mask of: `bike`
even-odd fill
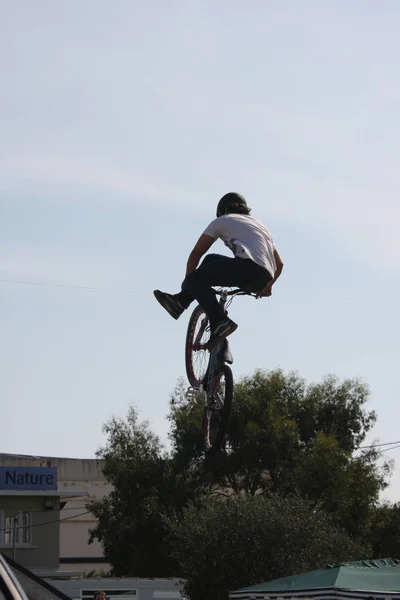
[[[226,337],[209,351],[207,346],[210,336],[210,327],[208,318],[203,309],[198,305],[193,311],[188,324],[185,347],[185,363],[187,376],[190,384],[189,394],[201,395],[204,402],[203,423],[203,431],[206,455],[213,455],[224,445],[233,399],[233,380],[232,369],[228,366],[234,362]],[[239,289],[230,290],[220,289],[214,292],[221,297],[219,301],[227,315],[227,308],[233,300],[233,296],[246,295],[256,296],[255,294]]]

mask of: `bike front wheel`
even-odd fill
[[[206,346],[210,338],[210,327],[208,318],[203,309],[198,305],[194,310],[190,318],[188,325],[185,347],[185,363],[187,376],[191,386],[198,388],[204,381],[208,366],[210,354]]]
[[[221,365],[217,370],[212,382],[212,388],[209,392],[207,405],[204,410],[203,421],[203,430],[204,434],[205,448],[207,455],[211,455],[217,452],[222,446],[224,442],[228,426],[232,406],[233,392],[233,377],[231,369],[226,365]]]

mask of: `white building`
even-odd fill
[[[102,461],[95,459],[80,459],[43,457],[0,453],[0,467],[57,467],[57,488],[60,498],[60,540],[59,549],[60,553],[59,570],[73,572],[108,571],[110,566],[105,562],[101,546],[97,541],[89,545],[89,530],[95,527],[97,522],[94,516],[84,507],[90,496],[99,499],[111,492],[112,487],[106,483],[102,470]],[[30,496],[32,492],[21,489],[19,496],[22,502],[24,497]]]

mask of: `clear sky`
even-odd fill
[[[188,314],[175,323],[151,297],[154,287],[173,292],[180,288],[188,252],[214,215],[217,201],[228,190],[244,193],[254,213],[271,228],[286,267],[270,299],[236,298],[230,314],[240,325],[231,339],[235,376],[251,373],[255,368],[294,370],[312,383],[327,373],[364,379],[371,387],[370,409],[378,411],[378,423],[368,440],[393,441],[399,439],[400,281],[400,114],[399,110],[400,4],[395,0],[334,0],[170,1],[40,0],[4,0],[0,4],[0,325],[1,452],[91,457],[104,440],[102,425],[112,414],[124,417],[131,402],[166,441],[169,394],[184,371],[183,349]],[[385,498],[400,501],[400,469],[396,470]],[[395,460],[400,458],[400,449],[385,454]],[[214,248],[229,254],[219,241]]]

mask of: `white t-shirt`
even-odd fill
[[[261,222],[249,215],[235,214],[227,214],[212,221],[203,233],[215,239],[220,238],[232,251],[235,257],[254,260],[253,261],[268,270],[273,278],[276,270],[276,264],[274,256],[274,245],[271,233]]]

